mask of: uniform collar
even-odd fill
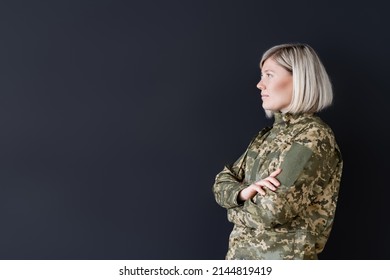
[[[274,126],[288,126],[288,125],[297,123],[303,120],[308,118],[313,117],[314,114],[310,113],[297,113],[299,114],[286,113],[276,112],[278,113],[274,113]]]

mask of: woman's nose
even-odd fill
[[[265,88],[264,84],[261,79],[257,85],[257,88],[260,90],[264,90]]]

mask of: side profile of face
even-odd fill
[[[290,104],[292,99],[293,85],[293,78],[291,73],[281,66],[275,62],[272,58],[268,58],[263,64],[262,69],[262,76],[260,81],[257,85],[257,88],[261,90],[262,105],[265,110],[269,110],[273,112],[285,112],[286,108]]]

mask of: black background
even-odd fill
[[[333,129],[344,157],[344,170],[335,225],[321,259],[390,259],[389,228],[388,140],[386,135],[389,125],[389,15],[383,3],[347,1],[92,1],[0,1],[0,259],[224,259],[231,225],[226,218],[226,211],[216,204],[211,189],[216,174],[241,154],[257,131],[273,122],[265,118],[256,86],[260,74],[258,64],[262,53],[273,45],[289,42],[306,42],[317,50],[332,80],[335,93],[334,106],[320,114]]]

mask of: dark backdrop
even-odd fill
[[[216,174],[241,154],[257,131],[272,121],[265,119],[256,85],[259,79],[258,64],[263,51],[276,44],[288,42],[306,42],[316,49],[331,77],[336,92],[334,106],[320,115],[334,130],[343,153],[345,165],[335,226],[321,259],[390,259],[389,201],[387,130],[389,126],[389,15],[384,6],[372,1],[364,6],[352,1],[165,1],[21,1],[13,0],[0,3],[0,259],[224,259],[231,225],[226,218],[226,211],[216,204],[211,189]]]

